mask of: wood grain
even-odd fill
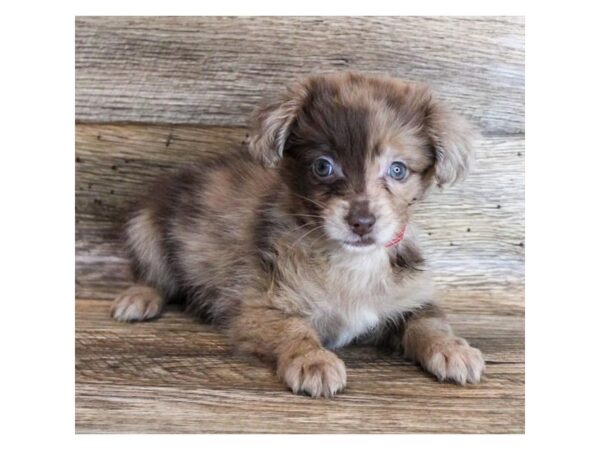
[[[524,383],[523,316],[471,315],[450,315],[456,331],[482,349],[488,366],[487,377],[481,385],[464,387],[439,383],[415,366],[402,360],[399,355],[369,347],[350,347],[339,352],[348,368],[348,389],[334,399],[318,400],[292,395],[279,383],[270,367],[249,356],[235,355],[223,337],[208,325],[197,323],[172,307],[157,321],[130,325],[114,322],[109,318],[107,302],[81,299],[77,303],[76,346],[76,429],[78,433],[128,432],[199,433],[205,432],[290,433],[520,433],[524,432]]]
[[[524,139],[518,136],[485,137],[478,147],[478,165],[465,183],[442,192],[433,192],[429,200],[422,205],[415,220],[420,227],[425,251],[443,298],[452,305],[462,307],[464,311],[495,311],[506,315],[522,309],[524,277]],[[111,298],[130,282],[121,235],[121,227],[140,196],[144,194],[158,174],[172,171],[192,161],[223,152],[241,144],[246,135],[243,128],[125,125],[77,124],[76,129],[76,261],[77,295],[81,297]],[[473,302],[473,294],[478,294],[479,301]]]
[[[524,433],[524,424],[524,58],[524,19],[519,17],[77,17],[75,22],[76,98],[76,432],[80,433],[235,433]],[[119,231],[132,209],[157,175],[243,144],[247,114],[262,100],[303,74],[349,69],[428,82],[449,104],[479,126],[485,137],[478,147],[478,165],[465,184],[434,194],[422,206],[416,217],[428,261],[455,330],[483,351],[489,371],[481,385],[464,387],[440,383],[397,355],[367,347],[352,347],[339,351],[348,368],[348,389],[335,399],[317,400],[290,394],[277,380],[271,368],[248,356],[236,355],[220,333],[170,307],[159,321],[129,325],[110,320],[110,298],[132,281]]]
[[[428,82],[453,106],[480,126],[487,133],[522,133],[524,129],[524,19],[517,17],[77,17],[76,22],[76,115],[77,121],[108,122],[180,123],[220,126],[243,126],[249,113],[263,97],[274,94],[293,79],[310,72],[328,72],[349,69],[372,73],[387,73],[397,77]]]

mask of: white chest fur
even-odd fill
[[[427,275],[422,273],[403,277],[394,272],[387,250],[381,248],[363,252],[342,252],[331,257],[326,274],[320,278],[322,300],[312,302],[312,322],[327,347],[339,347],[350,343],[353,339],[374,329],[388,318],[413,309],[430,300],[432,295]]]
[[[317,319],[316,327],[325,346],[332,348],[341,347],[349,343],[357,337],[363,335],[376,328],[380,321],[380,316],[377,312],[368,307],[363,307],[353,311],[345,311],[331,312],[325,316],[322,316]]]

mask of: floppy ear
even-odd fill
[[[307,90],[303,84],[298,83],[288,88],[277,100],[258,107],[252,114],[250,118],[250,129],[248,145],[251,155],[267,166],[273,166],[282,158],[285,145],[290,133],[290,129],[295,120],[307,94]]]
[[[433,96],[429,94],[429,101],[426,111],[425,123],[426,131],[434,148],[436,161],[434,176],[439,186],[450,185],[465,178],[473,161],[473,146],[478,134],[465,119],[442,104]]]

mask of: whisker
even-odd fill
[[[291,250],[303,239],[311,233],[318,230],[323,229],[326,227],[324,225],[320,225],[310,230],[295,240],[289,248]]]
[[[291,213],[279,211],[275,212],[278,216],[291,217],[304,217],[317,218],[321,218],[321,216],[316,214],[296,213]],[[261,213],[263,212],[267,212],[270,210],[271,206],[267,206],[263,208],[258,208],[254,211]]]
[[[327,204],[326,206],[324,203],[316,201],[316,200],[303,196],[299,194],[294,193],[292,194],[302,199],[304,199],[322,208],[327,208]]]
[[[292,234],[299,230],[308,226],[313,225],[312,223],[308,222],[296,227],[289,230],[286,230],[286,234]]]

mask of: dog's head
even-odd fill
[[[351,73],[310,77],[288,88],[279,99],[258,109],[253,115],[249,147],[251,153],[268,165],[278,165],[293,195],[293,212],[306,221],[322,227],[327,238],[338,242],[348,249],[369,249],[389,243],[409,220],[410,206],[422,198],[431,184],[446,185],[463,178],[467,172],[472,153],[472,130],[463,119],[447,109],[434,98],[426,86],[383,77],[369,77]]]

